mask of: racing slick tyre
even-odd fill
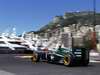
[[[51,59],[50,55],[47,55],[47,61],[50,62],[51,60]]]
[[[73,61],[72,63],[73,60],[71,55],[65,55],[63,60],[63,64],[66,66],[73,66]]]
[[[39,61],[39,57],[38,54],[34,53],[33,54],[31,58],[31,60],[34,64],[35,63]]]
[[[89,50],[85,50],[83,53],[83,57],[82,60],[83,58],[82,62],[82,66],[88,66],[89,62]]]
[[[89,62],[89,60],[84,60],[82,64],[82,66],[88,66]]]

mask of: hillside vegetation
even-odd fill
[[[42,32],[48,29],[52,29],[56,27],[57,27],[58,24],[60,24],[60,26],[64,26],[62,27],[67,26],[74,24],[78,24],[83,25],[87,24],[88,26],[93,25],[94,25],[94,22],[96,26],[96,24],[100,25],[100,13],[95,13],[95,17],[94,14],[94,12],[90,11],[84,11],[80,12],[67,12],[63,15],[61,16],[57,16],[53,17],[56,19],[49,22],[49,23],[45,25],[37,31],[39,32],[43,31]]]

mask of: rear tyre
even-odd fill
[[[73,65],[72,60],[73,60],[71,55],[65,55],[64,57],[63,64],[66,66],[72,66]]]
[[[89,62],[89,60],[84,60],[82,64],[82,66],[88,66]]]

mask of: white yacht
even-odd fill
[[[22,37],[20,37],[16,36],[16,30],[14,27],[12,33],[2,33],[0,36],[0,53],[12,53],[21,52],[25,51],[25,53],[29,53],[35,51],[39,50],[38,49],[38,45],[39,47],[42,43],[42,47],[40,48],[44,49],[44,45],[46,45],[45,42],[46,41],[48,40],[44,39],[39,39],[35,38],[34,40],[25,39],[24,36],[25,33],[22,34]]]
[[[21,40],[19,39],[10,38],[5,36],[0,36],[0,53],[24,53],[24,51],[28,49],[27,48],[26,46],[22,46],[21,44]]]

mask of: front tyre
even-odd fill
[[[37,53],[33,53],[31,60],[34,64],[35,63],[39,61],[39,57]]]

